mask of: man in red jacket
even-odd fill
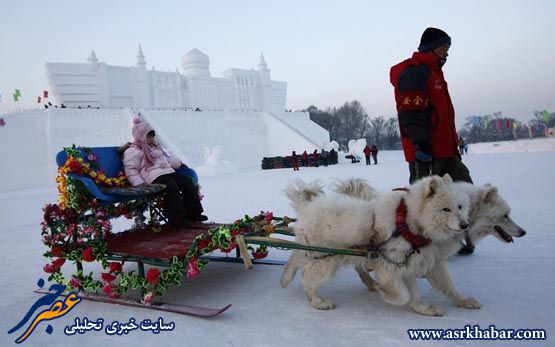
[[[418,51],[413,53],[412,57],[392,67],[390,71],[390,80],[394,89],[402,142],[406,161],[409,163],[410,183],[427,176],[448,174],[456,181],[464,181],[472,183],[469,171],[462,162],[458,150],[458,136],[456,131],[454,110],[443,73],[442,68],[446,61],[451,43],[451,38],[442,30],[435,28],[427,28],[422,35]],[[472,253],[474,247],[467,238],[467,244],[461,251],[466,254]]]

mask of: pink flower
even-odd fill
[[[146,293],[143,298],[143,302],[146,304],[150,304],[154,298],[154,292],[148,292],[150,293]]]
[[[155,284],[159,282],[160,272],[157,268],[152,268],[148,270],[146,274],[146,278],[147,282],[151,284]]]
[[[79,279],[75,278],[72,278],[69,282],[70,286],[72,286],[74,288],[79,288],[80,284],[80,283]]]
[[[267,211],[265,215],[265,221],[270,224],[273,219],[273,213],[269,211]]]
[[[198,267],[198,259],[196,258],[189,260],[188,263],[187,277],[192,278],[196,277],[199,273],[200,275],[200,270]]]
[[[90,152],[87,156],[87,159],[92,162],[92,161],[96,161],[97,159],[97,158],[96,154],[95,154],[91,152],[91,154]]]

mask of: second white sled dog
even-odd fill
[[[510,216],[511,211],[510,207],[503,197],[499,194],[497,187],[487,184],[481,186],[475,185],[465,182],[453,182],[452,188],[456,194],[463,194],[468,196],[470,204],[469,207],[469,227],[467,232],[473,244],[476,244],[484,238],[490,235],[495,237],[501,241],[507,243],[513,242],[513,237],[521,237],[525,235],[526,231],[513,221]],[[351,178],[344,180],[338,180],[332,189],[335,193],[365,200],[370,200],[376,197],[379,193],[371,186],[367,180],[359,178]],[[454,255],[460,246],[461,238],[455,238],[451,240],[452,246],[445,250],[444,253],[449,253],[449,256]],[[320,185],[320,190],[314,193],[323,194],[323,187]]]
[[[474,244],[490,234],[503,242],[509,243],[513,241],[513,237],[522,237],[527,233],[510,218],[510,207],[499,193],[497,188],[489,184],[479,186],[464,182],[454,182],[451,186],[457,196],[466,195],[469,200],[469,226],[467,233]],[[455,288],[446,270],[446,260],[457,252],[460,247],[463,234],[448,240],[431,245],[437,249],[438,258],[436,268],[427,277],[433,286],[443,292],[460,305],[460,298],[465,298]],[[334,192],[365,200],[374,199],[379,194],[366,180],[358,178],[337,181],[333,190]],[[365,269],[357,268],[358,275],[370,290],[377,285]]]
[[[369,200],[365,200],[342,195],[323,195],[321,183],[313,187],[297,180],[297,186],[290,186],[287,190],[287,194],[298,214],[297,221],[294,228],[297,242],[309,245],[336,248],[346,248],[370,244],[381,244],[378,260],[369,261],[379,281],[376,288],[385,301],[397,305],[409,304],[414,311],[426,315],[443,315],[442,309],[434,307],[421,300],[419,295],[415,277],[422,277],[432,272],[436,265],[437,253],[436,247],[424,246],[414,253],[414,246],[402,237],[393,237],[393,233],[396,229],[396,216],[398,207],[403,199],[407,210],[405,222],[411,232],[421,237],[430,239],[432,243],[447,241],[460,234],[468,227],[468,199],[464,195],[456,197],[451,188],[452,179],[447,175],[442,178],[434,176],[423,179],[413,185],[408,192],[397,191],[380,194]],[[354,265],[359,274],[365,274],[370,282],[365,282],[369,288],[373,287],[373,282],[364,269],[368,260],[363,257],[325,254],[311,251],[294,251],[284,269],[281,281],[283,288],[292,280],[298,268],[302,268],[302,284],[307,298],[312,305],[319,309],[331,309],[335,307],[334,303],[320,296],[317,291],[318,287],[332,277],[341,265]],[[468,308],[479,308],[478,302],[457,292],[457,305]],[[375,196],[371,190],[370,195]]]

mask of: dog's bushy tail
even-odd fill
[[[324,194],[324,186],[321,180],[317,179],[309,183],[306,183],[300,179],[296,179],[288,186],[285,192],[290,201],[292,206],[298,214],[308,202],[319,196]]]
[[[293,250],[289,259],[287,263],[284,268],[280,283],[283,288],[284,288],[292,281],[295,276],[300,265],[300,257],[302,256],[299,251]]]
[[[367,180],[360,178],[349,178],[351,179],[342,180],[338,179],[333,185],[332,191],[336,192],[334,193],[345,195],[359,199],[369,201],[375,198],[378,194],[377,190],[372,187]]]

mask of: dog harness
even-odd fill
[[[431,239],[412,233],[406,223],[407,209],[404,198],[402,198],[396,210],[396,229],[392,236],[397,237],[402,236],[405,240],[411,244],[412,248],[418,252],[418,249],[426,246],[431,243]]]
[[[406,204],[404,198],[402,198],[396,210],[396,229],[388,239],[376,245],[376,240],[371,240],[370,245],[350,247],[352,249],[367,250],[369,258],[376,259],[380,257],[387,262],[401,267],[406,265],[411,255],[416,252],[419,253],[419,249],[429,245],[432,241],[431,239],[412,233],[406,223],[407,212],[408,213]],[[403,237],[411,245],[411,249],[405,253],[405,260],[400,262],[391,259],[382,252],[382,246],[390,240],[399,236]],[[312,259],[322,259],[337,255],[332,253],[324,254],[317,256],[305,253],[306,256]],[[392,191],[401,191],[408,192],[408,188],[397,188]]]
[[[415,234],[411,231],[406,223],[407,211],[407,207],[404,198],[402,198],[396,210],[396,230],[392,233],[391,237],[381,243],[377,246],[370,245],[367,249],[369,252],[369,258],[376,259],[380,257],[387,262],[401,267],[406,265],[411,255],[416,252],[420,254],[419,249],[432,243],[431,239]],[[411,245],[411,249],[405,253],[405,260],[400,262],[395,261],[391,259],[382,252],[382,246],[390,240],[399,236],[403,237]],[[397,188],[392,191],[400,191],[409,192],[408,188]]]

